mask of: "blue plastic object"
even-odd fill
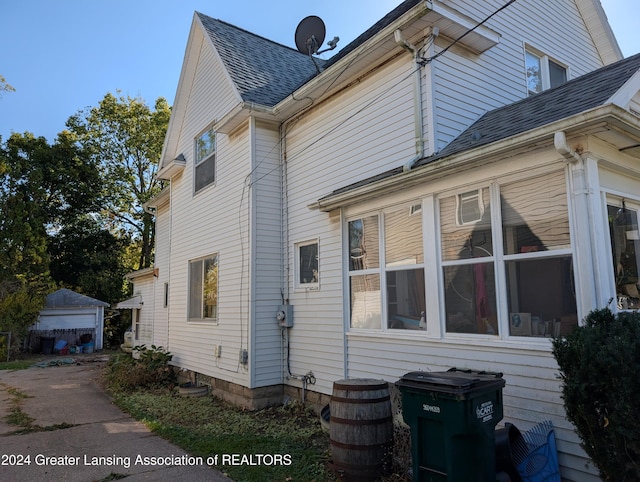
[[[522,434],[522,436],[527,445],[528,453],[517,466],[517,470],[522,478],[523,482],[561,482],[555,437],[551,422],[547,421],[535,426],[528,431]]]
[[[54,346],[54,350],[58,351],[62,349],[67,345],[67,341],[65,340],[59,340],[57,341],[56,341]]]

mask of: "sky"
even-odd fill
[[[152,108],[157,97],[165,97],[171,106],[174,100],[194,11],[204,13],[293,48],[296,25],[309,14],[321,17],[326,25],[326,41],[336,36],[340,37],[338,51],[397,5],[401,0],[326,0],[319,2],[284,0],[272,2],[252,0],[7,0],[0,7],[0,73],[17,91],[0,94],[0,135],[5,141],[12,132],[31,132],[37,136],[44,136],[51,144],[64,128],[66,120],[80,110],[98,105],[106,93],[141,98]],[[638,0],[600,0],[625,57],[640,52],[640,37],[637,33],[637,20],[640,7]]]

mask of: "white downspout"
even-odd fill
[[[554,133],[554,146],[557,152],[569,161],[573,170],[571,177],[571,194],[575,197],[583,197],[586,207],[588,239],[582,238],[578,229],[574,239],[581,239],[589,244],[587,252],[590,258],[588,278],[595,281],[589,295],[584,286],[580,286],[580,291],[583,296],[588,295],[591,299],[591,303],[585,303],[585,299],[581,299],[583,311],[582,316],[586,315],[591,309],[598,308],[602,301],[602,290],[599,283],[602,279],[598,263],[599,255],[596,248],[596,242],[598,235],[595,226],[594,208],[592,201],[593,189],[588,166],[583,156],[568,145],[565,132],[559,131]],[[586,277],[580,274],[581,285],[585,284]],[[578,179],[579,185],[575,186]],[[576,245],[576,250],[580,248]]]
[[[406,162],[403,166],[403,173],[411,170],[414,164],[424,156],[424,142],[423,138],[424,132],[424,126],[422,108],[422,82],[421,78],[422,72],[422,68],[416,67],[414,78],[414,115],[415,137],[415,156]],[[397,44],[404,48],[412,54],[416,66],[421,66],[419,60],[419,49],[415,46],[403,38],[401,30],[397,29],[394,33],[394,37]],[[430,35],[435,38],[437,31],[433,28]]]

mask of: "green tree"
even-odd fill
[[[95,210],[100,204],[101,185],[99,171],[76,145],[75,140],[70,133],[62,133],[53,145],[49,145],[44,137],[36,137],[29,133],[11,135],[9,139],[0,145],[0,247],[0,331],[10,331],[13,335],[12,345],[20,347],[20,341],[36,318],[44,303],[45,295],[54,288],[49,269],[48,237],[82,213]]]
[[[124,254],[128,244],[128,239],[116,237],[97,220],[91,216],[86,215],[79,217],[71,223],[67,224],[49,240],[50,270],[52,278],[59,284],[94,298],[111,303],[121,300],[125,294],[124,275],[133,268],[124,264]]]
[[[0,73],[0,98],[2,97],[2,93],[5,92],[12,92],[16,90],[9,84],[7,82],[4,77]]]
[[[36,137],[29,133],[12,135],[0,148],[0,210],[2,214],[0,221],[0,279],[12,280],[17,278],[28,279],[48,273],[47,241],[49,232],[54,232],[80,214],[97,210],[100,206],[102,183],[96,165],[76,146],[74,137],[69,133],[61,133],[54,145],[49,145],[44,137]]]
[[[108,201],[106,205],[107,216],[113,227],[127,233],[135,243],[139,243],[140,248],[138,268],[149,267],[152,263],[152,250],[155,239],[153,216],[143,209],[144,204],[160,192],[162,187],[160,182],[155,178],[171,111],[165,98],[158,98],[155,103],[155,110],[151,110],[142,99],[121,96],[117,97],[109,92],[100,102],[98,106],[78,113],[67,120],[67,127],[78,137],[78,141],[91,155],[94,160],[101,163],[108,196]]]

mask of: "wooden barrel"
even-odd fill
[[[330,440],[332,456],[332,469],[346,481],[368,481],[376,479],[390,472],[393,443],[393,425],[391,404],[388,384],[384,380],[366,379],[347,379],[334,382],[332,396],[330,402]]]

